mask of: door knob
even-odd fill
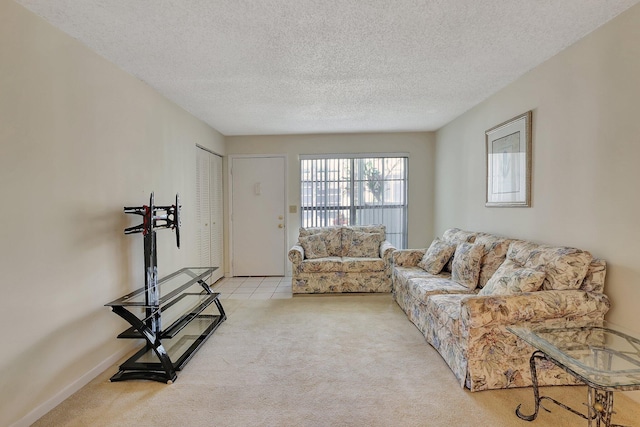
[[[283,224],[278,224],[278,228],[282,229],[284,227]]]

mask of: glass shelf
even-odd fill
[[[199,348],[213,331],[215,331],[221,322],[221,316],[213,314],[200,314],[193,319],[174,336],[170,339],[163,340],[163,345],[172,362],[174,370],[180,370],[192,356],[195,351]],[[158,370],[162,368],[159,358],[151,348],[143,348],[119,368],[126,370],[132,370],[147,369]]]
[[[203,294],[183,293],[160,309],[162,321],[164,325],[170,325],[163,328],[160,333],[160,338],[173,338],[189,321],[197,316],[219,297],[219,293],[209,294]],[[144,337],[134,326],[121,333],[118,338],[144,339]],[[170,308],[176,308],[176,310],[166,311]],[[146,320],[146,317],[140,320]],[[151,314],[155,315],[156,311]]]
[[[162,304],[181,292],[199,282],[206,282],[210,277],[213,271],[218,268],[212,267],[187,267],[179,270],[169,275],[158,280],[157,290],[159,297],[159,304]],[[105,305],[108,306],[130,306],[155,307],[155,304],[147,304],[145,298],[145,288],[143,287]],[[156,290],[152,287],[151,292]]]

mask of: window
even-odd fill
[[[387,239],[397,248],[407,248],[407,179],[408,159],[406,155],[393,154],[387,155],[375,155],[369,154],[362,156],[301,156],[301,223],[303,227],[318,227],[348,225],[382,224],[386,226]]]

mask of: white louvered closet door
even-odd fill
[[[200,266],[207,266],[219,267],[213,274],[212,283],[223,276],[223,231],[222,227],[223,203],[222,191],[223,187],[222,178],[222,158],[199,147],[197,151],[196,174],[196,216],[197,230],[196,241]]]
[[[211,256],[211,265],[219,268],[213,274],[214,281],[224,276],[223,251],[223,183],[222,160],[221,156],[210,154],[211,178],[211,202],[210,206],[211,212]]]

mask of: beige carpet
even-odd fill
[[[459,387],[451,371],[418,331],[407,319],[389,295],[304,296],[283,300],[224,300],[228,319],[178,375],[177,381],[171,385],[142,381],[111,383],[107,380],[117,370],[116,366],[101,375],[37,422],[36,426],[353,426],[584,426],[586,421],[560,408],[549,405],[553,413],[542,411],[537,420],[531,423],[520,420],[514,414],[515,407],[523,401],[526,413],[533,408],[531,389],[498,390],[472,393]],[[640,405],[623,395],[616,394],[616,423],[630,425],[640,418]],[[586,387],[546,387],[542,391],[578,408],[586,399]]]

